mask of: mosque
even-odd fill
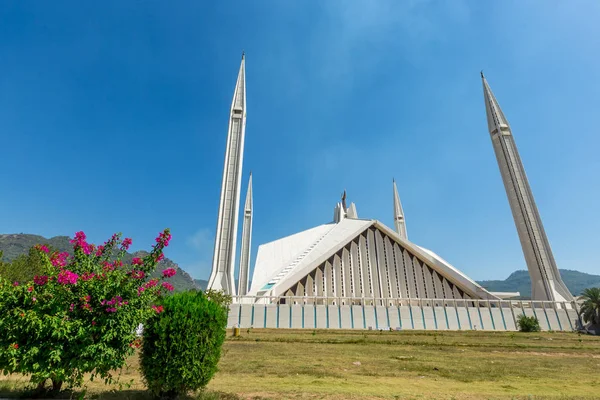
[[[508,300],[520,294],[489,292],[434,252],[408,240],[405,217],[395,182],[392,183],[394,227],[390,228],[378,220],[360,218],[355,203],[347,204],[345,192],[334,208],[332,221],[259,246],[251,281],[250,271],[253,207],[251,174],[244,205],[242,229],[238,287],[234,283],[246,118],[245,58],[243,54],[231,106],[212,269],[208,287],[234,296],[234,304],[230,311],[230,325],[276,327],[372,328],[376,327],[426,329],[477,329],[478,321],[480,329],[513,330],[518,312],[535,315],[547,322],[546,329],[559,330],[573,329],[577,321],[573,298],[560,276],[509,125],[483,74],[482,78],[488,129],[532,282],[532,302],[517,304]],[[448,307],[453,307],[452,316],[448,317]]]

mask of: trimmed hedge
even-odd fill
[[[156,309],[163,307],[162,311],[148,321],[144,328],[141,358],[141,369],[148,388],[156,395],[165,398],[173,398],[185,393],[205,387],[217,370],[217,364],[221,355],[221,348],[226,336],[228,306],[209,299],[202,291],[188,291],[164,298]]]

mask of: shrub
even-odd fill
[[[110,382],[112,378],[111,371],[123,367],[127,357],[134,352],[135,328],[159,310],[150,306],[165,289],[160,283],[160,279],[147,279],[163,256],[163,250],[168,244],[171,236],[168,229],[157,236],[153,250],[145,258],[134,258],[129,266],[120,261],[131,244],[131,239],[120,240],[120,235],[115,235],[101,246],[95,246],[86,242],[86,235],[79,231],[72,241],[74,251],[72,257],[65,253],[52,252],[47,246],[35,246],[42,262],[43,274],[35,276],[32,282],[11,282],[0,278],[0,369],[7,373],[20,373],[31,376],[31,381],[41,389],[49,378],[52,382],[54,390],[60,390],[64,381],[70,386],[81,386],[84,373],[92,373],[91,377],[99,376]],[[165,278],[173,275],[175,269],[167,269],[162,273]]]
[[[517,324],[520,332],[540,332],[540,327],[538,319],[535,316],[529,317],[526,316],[522,314],[517,317]]]
[[[202,291],[188,291],[163,298],[159,306],[164,308],[163,312],[149,319],[144,329],[141,359],[141,368],[147,386],[155,395],[170,398],[205,387],[217,370],[217,364],[220,358],[222,345],[226,336],[227,306],[209,298]]]

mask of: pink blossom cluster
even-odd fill
[[[45,245],[36,245],[35,248],[40,251],[47,253],[49,253],[49,248]]]
[[[122,243],[121,245],[121,249],[124,250],[128,250],[132,243],[132,239],[130,238],[125,238]]]
[[[169,278],[174,276],[175,274],[176,276],[176,272],[175,268],[168,268],[164,270],[163,269],[162,274],[164,278]]]
[[[95,252],[96,257],[101,257],[103,255],[105,247],[104,245],[100,245],[97,247],[96,254]]]
[[[131,277],[134,279],[143,279],[145,276],[145,272],[143,271],[142,271],[135,270],[131,271]]]
[[[66,252],[58,253],[60,252],[55,252],[51,255],[50,260],[52,265],[56,267],[64,267],[67,263],[67,259],[70,255]]]
[[[143,265],[143,261],[142,259],[138,257],[134,257],[132,260],[132,265]]]
[[[39,286],[41,286],[45,285],[48,281],[48,276],[43,275],[41,276],[37,276],[37,274],[34,278],[34,283]]]
[[[117,311],[117,307],[120,307],[128,304],[128,302],[127,301],[123,301],[122,297],[118,296],[114,296],[111,300],[103,300],[99,303],[104,306],[109,306],[106,308],[106,312],[113,312],[113,313]]]
[[[155,239],[158,244],[162,243],[163,246],[166,247],[168,246],[172,236],[170,233],[165,234],[165,232],[160,232],[158,237]]]
[[[87,281],[94,278],[96,275],[95,273],[89,272],[84,272],[80,277],[83,281]]]
[[[140,296],[142,292],[143,292],[147,289],[157,286],[157,285],[159,281],[157,278],[154,278],[147,282],[142,286],[138,288],[138,296]]]
[[[74,244],[74,249],[78,249],[78,248],[82,250],[84,254],[88,255],[92,253],[94,250],[94,245],[86,243],[86,236],[84,232],[80,231],[75,233],[75,238],[69,241],[71,242],[69,243]]]
[[[164,311],[164,307],[161,305],[159,306],[153,305],[152,308],[154,310],[158,313],[160,313]]]
[[[92,311],[92,307],[90,303],[91,299],[91,295],[87,295],[79,299],[84,303],[81,306],[81,308],[88,311]]]
[[[174,286],[171,283],[167,282],[163,282],[161,285],[163,288],[169,291],[173,291],[174,290]]]
[[[107,272],[115,270],[117,268],[123,266],[122,261],[118,260],[111,263],[105,260],[103,263],[103,270]]]
[[[62,270],[59,274],[57,280],[58,283],[63,285],[72,284],[76,284],[79,277],[78,274],[68,270]]]

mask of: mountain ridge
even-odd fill
[[[4,254],[4,261],[11,261],[19,256],[27,253],[31,247],[37,244],[45,244],[49,245],[57,250],[71,252],[73,247],[69,242],[71,238],[67,236],[57,236],[46,238],[40,235],[19,233],[20,234],[0,234],[0,249]],[[491,292],[520,292],[522,299],[528,299],[531,295],[531,284],[529,275],[527,270],[516,270],[503,280],[480,280],[476,282]],[[560,272],[563,280],[573,295],[578,297],[584,289],[591,287],[600,287],[600,275],[596,275],[573,270],[561,269]],[[208,281],[204,279],[194,279],[173,260],[165,258],[161,263],[155,274],[160,274],[161,269],[172,267],[178,271],[172,282],[177,291],[193,289],[206,289]],[[143,250],[139,250],[132,253],[126,253],[123,262],[130,262],[133,257],[147,253]]]
[[[527,270],[517,270],[509,275],[505,280],[481,280],[476,282],[489,291],[494,292],[520,292],[522,300],[531,298],[531,282],[529,274]],[[584,289],[592,287],[600,287],[600,275],[595,275],[573,270],[561,269],[559,271],[564,282],[571,293],[575,296],[579,296]]]

